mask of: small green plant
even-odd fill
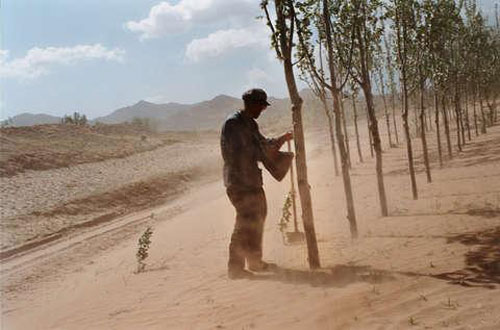
[[[292,192],[289,192],[286,197],[285,200],[282,210],[282,215],[278,224],[280,232],[284,232],[287,226],[290,221],[292,214],[290,210],[292,206]]]
[[[416,319],[412,316],[411,315],[408,319],[408,323],[413,326],[416,325],[417,325]]]
[[[150,227],[149,226],[139,239],[138,242],[138,250],[136,254],[136,256],[138,263],[137,273],[143,272],[145,269],[146,265],[145,260],[148,256],[148,252],[151,242],[151,237],[153,233],[152,228]]]

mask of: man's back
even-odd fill
[[[239,111],[227,118],[223,126],[221,136],[221,150],[224,161],[224,183],[226,187],[235,186],[242,188],[257,188],[262,186],[262,177],[261,170],[258,166],[257,162],[261,160],[261,148],[259,140],[260,135],[256,122],[251,118],[246,117],[242,112]]]

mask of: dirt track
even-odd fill
[[[229,281],[226,276],[227,245],[233,222],[233,213],[220,182],[208,185],[183,198],[185,207],[176,214],[169,210],[155,214],[153,241],[146,273],[134,275],[137,234],[146,227],[145,223],[92,238],[47,258],[39,265],[10,272],[2,281],[3,299],[2,324],[5,329],[43,328],[48,329],[252,329],[321,329],[454,328],[497,329],[500,325],[500,257],[498,250],[500,235],[500,126],[495,126],[487,135],[479,137],[443,169],[434,169],[434,182],[426,185],[424,175],[418,177],[420,200],[411,200],[404,148],[390,149],[384,154],[387,190],[391,217],[379,218],[373,160],[354,166],[353,179],[360,235],[357,241],[351,242],[345,211],[341,180],[332,176],[331,158],[327,147],[309,147],[308,153],[316,226],[323,269],[315,272],[308,271],[305,245],[284,246],[276,226],[287,187],[287,183],[277,184],[266,178],[269,212],[265,236],[265,257],[278,263],[282,269],[277,273],[256,276],[256,280]]]

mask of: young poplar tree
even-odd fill
[[[388,34],[386,31],[383,36],[383,40],[385,53],[386,57],[386,63],[385,67],[388,80],[388,86],[391,93],[391,100],[392,116],[396,145],[399,145],[399,136],[397,127],[396,116],[396,104],[397,92],[395,78],[395,71],[393,63],[394,63],[393,56],[393,49],[390,42],[388,40]]]
[[[341,91],[347,80],[347,76],[341,81],[335,61],[334,48],[332,21],[331,0],[324,0],[322,1],[313,1],[301,2],[298,6],[299,15],[295,13],[297,32],[299,39],[300,58],[304,58],[303,63],[304,69],[309,71],[321,85],[327,89],[333,100],[333,109],[335,116],[335,130],[340,157],[344,190],[346,198],[347,216],[350,225],[351,237],[356,238],[358,234],[353,194],[349,170],[349,160],[342,127]],[[329,80],[324,79],[319,71],[315,59],[315,44],[322,44],[326,50],[325,56],[327,67],[325,70],[329,73]]]
[[[378,187],[379,199],[382,217],[388,215],[387,201],[383,173],[383,166],[382,149],[380,136],[373,98],[372,83],[372,74],[374,70],[373,65],[375,56],[373,55],[377,52],[383,31],[380,22],[380,16],[378,13],[382,3],[377,0],[353,0],[349,2],[343,2],[339,7],[339,19],[340,33],[335,33],[337,40],[341,37],[349,36],[348,31],[352,31],[353,39],[353,46],[352,59],[350,62],[342,61],[338,61],[344,66],[344,70],[350,72],[353,78],[359,85],[363,91],[365,99],[370,131],[376,158],[376,172]],[[345,57],[348,53],[349,49],[345,47],[345,53],[340,49],[340,55]],[[338,45],[342,44],[347,45],[349,42],[337,42]]]
[[[426,15],[425,6],[417,5],[417,11],[415,14],[416,42],[419,51],[416,52],[416,59],[418,80],[419,100],[419,105],[420,111],[419,116],[420,126],[419,124],[420,132],[420,136],[422,144],[424,163],[428,183],[432,182],[431,172],[429,159],[425,125],[425,98],[426,84],[429,73],[430,66],[429,47],[429,20]]]
[[[375,65],[376,69],[376,83],[378,91],[381,96],[383,101],[384,113],[387,129],[388,140],[389,148],[396,147],[392,140],[391,126],[390,121],[390,117],[388,109],[386,90],[385,88],[386,84],[386,80],[384,77],[383,66],[379,58],[377,58],[377,64]],[[381,51],[381,47],[378,50],[380,58]]]
[[[412,145],[408,119],[410,90],[410,80],[411,82],[410,69],[415,64],[411,62],[413,58],[412,56],[416,51],[414,42],[415,38],[415,29],[413,16],[416,10],[416,2],[413,0],[392,0],[389,6],[389,14],[392,16],[393,28],[395,32],[395,46],[400,75],[400,80],[403,103],[402,116],[407,148],[408,164],[413,198],[418,200],[418,194],[415,173]]]
[[[302,107],[303,101],[299,94],[294,73],[293,53],[295,30],[295,14],[294,1],[290,0],[274,0],[276,19],[274,23],[270,16],[268,8],[269,1],[263,0],[261,6],[265,13],[268,25],[272,33],[271,39],[271,43],[275,50],[278,58],[282,62],[288,90],[292,106],[292,112],[294,135],[294,140],[296,155],[295,159],[296,163],[298,188],[301,204],[303,221],[308,251],[308,261],[311,269],[315,269],[320,267],[320,262],[314,223],[310,186],[308,180],[304,133],[302,119]]]
[[[323,106],[323,109],[328,121],[329,135],[331,145],[331,149],[334,163],[335,176],[339,176],[338,159],[335,143],[334,117],[334,113],[330,109],[328,105],[328,97],[327,92],[324,85],[317,79],[315,75],[311,73],[305,61],[300,61],[298,65],[301,71],[301,79],[306,82],[312,91],[320,100]],[[323,62],[323,53],[322,46],[323,45],[319,44],[319,62],[320,68],[318,72],[322,80],[326,80],[324,75]]]
[[[363,159],[360,140],[358,124],[358,115],[357,106],[356,102],[358,94],[358,89],[353,85],[355,84],[351,84],[351,97],[353,113],[353,120],[355,129],[356,141],[358,155],[360,163],[363,163]]]

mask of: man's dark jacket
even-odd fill
[[[276,139],[266,139],[260,132],[257,124],[255,120],[246,115],[241,111],[239,111],[228,117],[223,125],[221,137],[221,149],[224,162],[224,167],[223,171],[224,183],[226,187],[236,187],[244,189],[249,189],[262,187],[262,174],[257,162],[264,160],[264,150],[277,142]]]

